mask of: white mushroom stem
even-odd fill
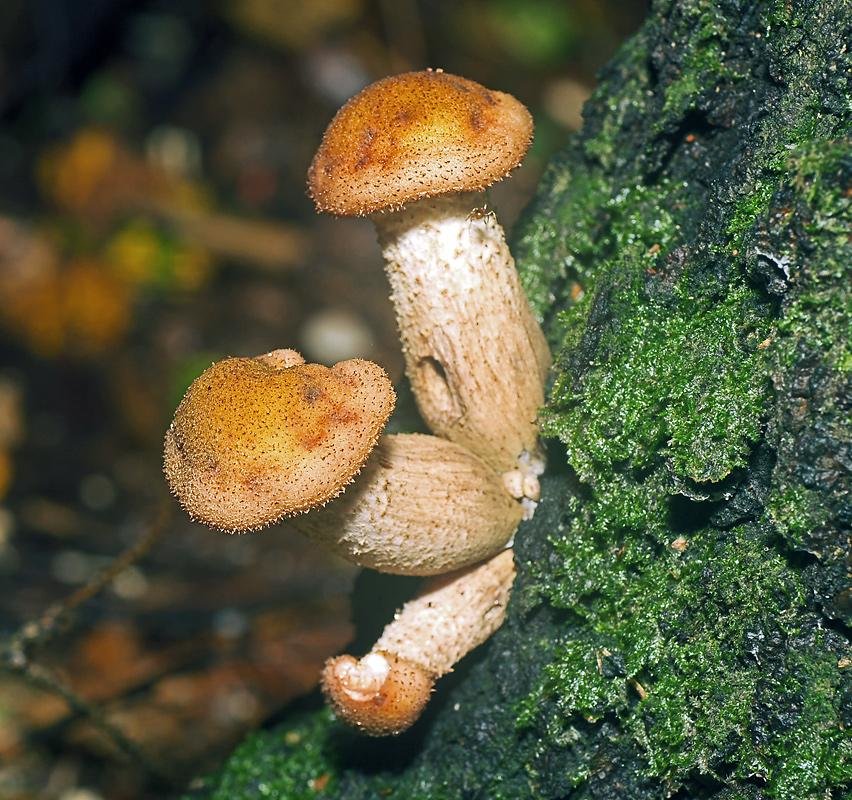
[[[406,368],[422,416],[434,433],[464,445],[500,473],[521,473],[507,478],[507,486],[520,498],[534,499],[544,466],[535,418],[544,401],[543,389],[550,362],[548,346],[524,295],[503,230],[492,213],[482,213],[486,197],[480,193],[462,193],[415,201],[399,211],[373,214],[385,260],[406,360]]]
[[[501,552],[487,561],[461,571],[438,577],[430,581],[416,598],[406,603],[383,632],[373,649],[389,653],[421,666],[438,678],[445,674],[470,651],[489,638],[503,623],[515,573],[513,551],[509,549]]]
[[[434,681],[450,671],[464,656],[491,636],[503,624],[515,574],[512,550],[506,550],[476,566],[430,580],[417,597],[404,605],[368,654],[359,660],[347,655],[331,659],[326,663],[322,678],[323,689],[338,716],[372,736],[399,733],[416,720],[429,698]]]
[[[297,529],[348,560],[383,572],[412,575],[439,575],[480,561],[499,551],[513,535],[521,519],[522,509],[505,490],[499,477],[484,462],[460,445],[432,436],[416,433],[383,436],[361,473],[345,494],[321,508],[291,520]]]

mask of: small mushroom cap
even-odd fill
[[[522,160],[532,139],[533,121],[525,106],[509,94],[490,90],[473,81],[437,70],[406,73],[376,81],[347,102],[338,112],[327,129],[308,173],[308,190],[318,210],[341,215],[365,215],[384,210],[399,208],[416,199],[466,191],[479,191],[508,175]]]
[[[379,736],[398,734],[412,725],[419,717],[430,697],[435,677],[421,666],[388,653],[374,651],[357,660],[348,654],[327,660],[321,679],[322,690],[338,717],[370,736]]]
[[[229,358],[212,365],[192,384],[180,404],[165,439],[164,469],[171,489],[191,517],[216,528],[232,532],[255,529],[323,503],[342,492],[367,459],[395,404],[395,394],[386,373],[374,363],[359,359],[341,362],[330,368],[314,364],[304,364],[296,352],[281,350],[255,358]]]

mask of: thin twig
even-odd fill
[[[26,622],[13,634],[0,643],[0,668],[20,676],[33,686],[60,695],[74,714],[84,717],[97,729],[113,742],[116,747],[159,783],[173,784],[168,775],[150,761],[143,751],[116,726],[107,719],[101,710],[81,697],[46,668],[32,661],[32,649],[50,640],[69,619],[74,610],[103,590],[116,576],[146,554],[165,531],[170,517],[170,505],[164,503],[147,531],[136,543],[117,556],[94,578],[59,602],[48,607],[37,620]]]
[[[100,572],[83,586],[79,588],[62,600],[49,606],[38,619],[24,623],[18,631],[10,637],[9,645],[12,650],[19,648],[28,651],[37,644],[43,644],[56,634],[68,619],[73,611],[99,593],[119,574],[144,556],[153,546],[166,529],[170,515],[169,506],[165,504],[159,510],[155,519],[142,537],[130,547],[116,557]]]
[[[62,682],[56,675],[37,663],[27,662],[22,667],[12,670],[21,676],[34,687],[56,694],[64,700],[74,714],[87,718],[89,723],[107,737],[122,752],[131,760],[135,762],[153,778],[162,783],[169,784],[174,782],[160,768],[151,762],[141,748],[121,731],[116,725],[109,721],[100,709],[82,698]]]

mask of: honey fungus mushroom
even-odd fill
[[[396,574],[435,575],[474,563],[500,550],[516,530],[522,514],[493,471],[477,457],[459,445],[431,436],[415,434],[378,437],[394,405],[394,393],[386,374],[374,363],[357,359],[326,367],[304,363],[297,352],[280,350],[254,359],[227,359],[212,366],[191,385],[165,438],[165,470],[173,492],[193,518],[228,531],[250,530],[297,514],[292,526],[353,563]]]
[[[465,655],[490,637],[503,623],[515,573],[512,550],[505,550],[485,562],[429,581],[416,598],[410,601],[397,613],[368,654],[357,660],[348,654],[327,660],[322,677],[322,689],[338,717],[370,735],[379,736],[400,733],[416,721],[428,701],[436,680],[450,671]]]
[[[335,214],[369,216],[375,224],[385,260],[406,361],[406,369],[422,415],[433,432],[468,448],[504,477],[506,488],[519,498],[538,500],[538,476],[544,469],[536,421],[550,360],[547,344],[523,292],[503,230],[492,214],[475,214],[485,204],[484,189],[507,175],[522,161],[532,137],[532,119],[524,106],[511,96],[437,69],[389,77],[370,85],[341,108],[328,127],[309,170],[308,188],[318,210]]]
[[[372,450],[394,406],[396,398],[389,378],[377,364],[357,358],[328,367],[306,363],[295,350],[278,350],[256,358],[229,358],[213,364],[191,385],[177,409],[165,439],[164,468],[170,488],[192,518],[224,531],[237,532],[259,528],[323,503],[340,493],[359,471]]]

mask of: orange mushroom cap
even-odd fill
[[[368,735],[379,736],[397,734],[408,728],[418,719],[431,695],[435,677],[421,666],[391,654],[382,652],[371,652],[359,660],[347,655],[332,658],[327,661],[321,677],[322,690],[337,716]]]
[[[234,532],[255,529],[317,506],[339,494],[363,466],[394,406],[395,394],[386,373],[376,364],[357,358],[328,367],[305,363],[296,352],[281,350],[255,358],[229,358],[212,365],[192,384],[180,404],[165,439],[164,469],[172,491],[192,517],[218,529]]]
[[[327,129],[308,173],[309,192],[319,210],[340,215],[363,215],[401,207],[416,199],[465,191],[479,191],[508,175],[522,160],[532,139],[533,121],[527,109],[511,95],[488,89],[475,82],[437,70],[406,73],[376,81],[347,102],[338,112]]]

